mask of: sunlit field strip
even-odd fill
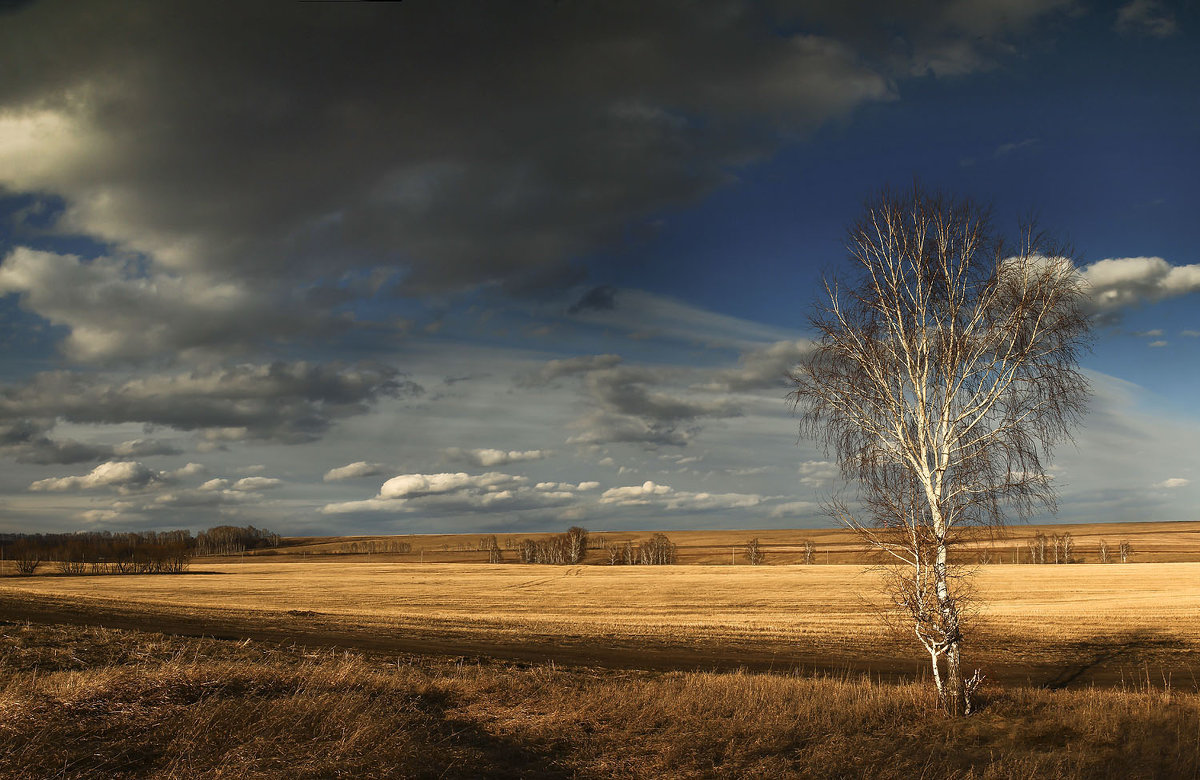
[[[113,600],[133,606],[249,610],[306,610],[346,619],[361,618],[374,622],[549,635],[674,639],[703,638],[736,640],[818,638],[834,643],[879,637],[877,576],[858,565],[750,567],[673,566],[663,567],[571,567],[453,564],[427,565],[347,562],[343,560],[296,563],[194,564],[195,574],[179,576],[70,577],[52,576],[3,580],[3,588],[64,597]],[[1138,632],[1190,642],[1200,635],[1200,563],[1045,566],[992,565],[978,568],[972,583],[978,595],[979,624],[1010,634],[1064,640]]]

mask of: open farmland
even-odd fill
[[[196,563],[191,574],[172,576],[43,576],[4,579],[0,585],[0,617],[48,622],[74,622],[192,634],[253,637],[280,641],[641,668],[862,669],[891,678],[920,674],[926,663],[906,633],[891,634],[880,626],[877,576],[859,565],[606,567],[367,562],[339,557],[296,562],[253,558],[241,563]],[[980,599],[966,662],[982,667],[993,681],[1047,685],[1114,684],[1148,676],[1194,681],[1200,664],[1200,562],[1061,566],[981,565],[973,580]]]

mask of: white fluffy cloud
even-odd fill
[[[144,513],[167,508],[200,508],[234,506],[246,506],[260,503],[262,499],[258,493],[225,489],[182,489],[164,492],[154,496],[150,501],[131,507],[130,511],[136,513]]]
[[[669,486],[657,484],[653,481],[648,480],[640,485],[611,488],[604,491],[600,500],[607,503],[634,503],[647,502],[655,496],[661,496],[671,493],[673,489]]]
[[[245,477],[234,482],[230,489],[239,492],[249,492],[274,489],[283,485],[283,481],[277,478],[259,477]]]
[[[523,451],[486,448],[474,449],[448,448],[445,455],[453,460],[461,460],[482,467],[486,468],[518,462],[540,460],[548,456],[549,452],[542,450],[529,450]]]
[[[837,464],[827,461],[814,461],[800,462],[798,469],[801,484],[815,488],[822,488],[834,481],[840,476]]]
[[[414,474],[399,475],[388,480],[381,486],[378,497],[386,499],[399,499],[466,491],[488,491],[493,492],[506,488],[510,488],[525,482],[526,478],[495,472],[476,475],[461,473]]]
[[[85,475],[49,478],[36,481],[30,485],[29,490],[37,492],[58,492],[104,488],[113,488],[123,493],[150,489],[161,490],[191,478],[207,474],[207,467],[200,463],[190,462],[174,470],[157,471],[138,461],[114,461],[101,464]],[[244,491],[276,487],[282,484],[281,480],[254,477],[240,480],[233,486],[233,490]],[[229,486],[229,481],[224,479],[211,479],[199,486],[198,490],[219,490]]]
[[[28,488],[33,491],[55,491],[87,490],[108,487],[124,490],[142,488],[160,478],[159,474],[138,461],[120,461],[100,464],[86,475],[44,479],[36,481]]]
[[[589,491],[594,490],[600,487],[600,483],[595,481],[584,481],[577,484],[573,484],[568,482],[548,482],[540,482],[535,485],[535,490],[555,492],[557,491],[578,492]]]
[[[200,476],[207,473],[207,468],[202,464],[193,462],[189,462],[184,466],[171,471],[159,472],[162,479],[169,481],[176,481],[195,476]]]
[[[715,509],[747,508],[756,506],[764,500],[761,496],[751,494],[731,493],[717,494],[705,492],[678,491],[669,486],[656,483],[648,480],[641,485],[618,487],[605,490],[599,499],[600,503],[627,507],[640,506],[656,506],[673,511],[685,510],[700,511]]]
[[[807,501],[792,501],[782,503],[772,507],[768,515],[771,519],[808,519],[816,515],[821,511],[818,503]]]
[[[1099,315],[1110,315],[1120,309],[1200,291],[1200,264],[1173,266],[1161,257],[1128,257],[1104,259],[1084,267],[1081,271],[1089,288],[1093,308]]]
[[[528,485],[529,480],[525,477],[495,472],[474,475],[463,472],[423,474],[419,473],[398,475],[384,482],[376,496],[367,500],[331,503],[322,508],[324,514],[340,514],[357,512],[410,511],[417,506],[427,509],[444,510],[518,509],[552,505],[573,500],[574,495],[571,491],[538,489]]]
[[[1175,489],[1185,487],[1190,484],[1190,480],[1185,478],[1173,477],[1162,481],[1154,485],[1155,488],[1164,489]]]
[[[339,467],[333,468],[326,472],[323,478],[326,482],[340,481],[363,477],[376,476],[384,473],[385,464],[362,461],[358,461]]]

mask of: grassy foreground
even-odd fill
[[[0,633],[0,776],[16,778],[69,777],[836,777],[1194,777],[1200,774],[1200,695],[1189,680],[1187,691],[1152,685],[1122,690],[1047,690],[1018,688],[984,691],[984,711],[968,719],[949,721],[936,711],[927,686],[883,684],[861,678],[817,679],[775,674],[611,671],[312,649],[91,628],[9,624]]]

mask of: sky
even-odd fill
[[[1072,245],[1098,327],[1082,365],[1094,392],[1089,416],[1052,458],[1060,522],[1194,520],[1200,492],[1200,219],[1200,11],[1194,1],[970,0],[947,2],[550,2],[254,3],[4,0],[0,15],[0,531],[133,530],[251,524],[291,535],[634,529],[829,527],[821,502],[842,488],[831,454],[798,436],[783,375],[809,348],[807,318],[825,275],[846,264],[845,233],[873,193],[914,183],[991,206],[997,231],[1012,234],[1025,216]]]

